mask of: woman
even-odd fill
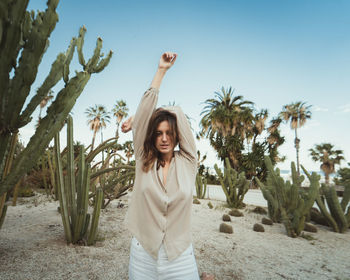
[[[179,107],[156,108],[159,89],[163,78],[169,68],[175,63],[177,54],[168,52],[161,56],[158,68],[150,87],[143,96],[134,117],[122,124],[122,132],[128,132],[132,128],[136,163],[136,174],[133,192],[126,218],[127,225],[133,236],[130,252],[129,279],[135,280],[158,279],[168,279],[195,280],[199,279],[197,267],[192,247],[190,230],[192,199],[192,192],[197,169],[196,150],[195,142],[187,118]],[[179,151],[173,150],[179,144]]]

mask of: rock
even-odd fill
[[[199,200],[196,198],[194,199],[193,200],[193,204],[201,204]]]
[[[244,214],[237,209],[233,209],[231,210],[230,210],[228,214],[231,216],[240,217],[244,216],[242,215]]]
[[[213,209],[213,206],[211,202],[209,200],[208,204],[207,204],[210,209]]]
[[[317,230],[316,226],[313,225],[308,223],[305,223],[304,227],[304,231],[316,233],[314,232],[317,232]]]
[[[220,232],[232,234],[233,232],[233,228],[232,226],[225,223],[221,223],[220,226],[219,230]]]
[[[273,225],[273,224],[272,220],[267,218],[263,217],[261,222],[263,223],[261,224],[268,225]]]
[[[256,223],[255,225],[254,223],[253,229],[254,231],[259,232],[265,232],[264,227],[260,224]]]
[[[251,212],[253,212],[259,214],[265,215],[267,214],[267,210],[262,207],[258,206]]]
[[[231,219],[230,216],[226,214],[223,214],[222,220],[225,221],[229,221],[230,223]]]

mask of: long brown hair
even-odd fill
[[[170,135],[174,148],[178,144],[179,140],[176,115],[162,108],[158,108],[152,115],[148,125],[146,137],[144,143],[143,156],[142,154],[143,162],[143,166],[142,168],[144,172],[148,172],[153,166],[157,159],[157,170],[160,166],[164,166],[165,162],[162,158],[161,154],[156,147],[157,129],[160,123],[164,121],[168,121],[170,128]]]

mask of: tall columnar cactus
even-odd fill
[[[67,121],[67,156],[66,177],[63,176],[63,169],[60,148],[59,132],[55,136],[55,146],[54,146],[56,165],[56,173],[58,191],[61,213],[67,243],[77,243],[78,241],[85,240],[89,246],[94,243],[97,232],[98,223],[103,197],[103,191],[99,188],[96,193],[95,204],[89,234],[88,232],[88,228],[90,220],[90,215],[88,212],[88,207],[90,184],[90,177],[91,171],[90,164],[86,162],[83,144],[80,147],[80,152],[77,165],[74,160],[73,139],[73,121],[70,115]],[[75,176],[76,168],[78,169],[77,176]]]
[[[268,204],[269,215],[272,220],[276,222],[282,222],[286,229],[288,236],[293,237],[299,236],[304,228],[306,218],[315,201],[319,188],[319,181],[320,177],[315,173],[308,175],[310,182],[309,190],[302,189],[300,184],[304,181],[304,176],[299,176],[296,169],[294,162],[291,163],[292,177],[292,183],[288,180],[286,181],[280,176],[279,169],[274,170],[271,161],[269,157],[265,157],[265,163],[268,170],[268,174],[266,184],[262,184],[256,177],[256,179]]]
[[[317,194],[316,201],[322,215],[326,220],[329,226],[336,232],[343,233],[347,231],[350,226],[350,206],[348,207],[350,196],[350,182],[344,185],[345,189],[342,200],[340,203],[336,191],[334,187],[324,184],[323,183],[319,193]],[[324,201],[326,201],[328,208],[325,206]]]
[[[234,208],[241,208],[244,206],[243,199],[249,188],[249,182],[246,178],[244,172],[239,173],[232,168],[227,157],[225,160],[224,175],[221,171],[216,164],[214,166],[223,190],[225,194],[227,203],[229,207]]]
[[[207,182],[206,178],[204,178],[198,173],[197,172],[196,179],[196,194],[197,198],[201,199],[205,198],[206,191],[207,187]]]
[[[49,42],[48,38],[55,27],[58,17],[56,10],[59,0],[48,0],[46,11],[37,13],[26,11],[29,0],[3,0],[0,6],[0,55],[1,59],[0,72],[0,191],[0,197],[15,186],[24,174],[30,170],[44,152],[47,146],[54,136],[61,128],[64,121],[89,80],[92,74],[102,71],[111,59],[112,53],[101,59],[102,40],[98,38],[96,47],[92,57],[86,63],[82,51],[86,27],[80,28],[79,38],[73,38],[66,52],[59,54],[53,63],[47,77],[34,95],[25,107],[26,100],[29,96],[31,87],[35,80],[40,62]],[[10,170],[9,165],[13,157],[11,146],[17,136],[19,129],[27,124],[32,120],[31,116],[42,100],[62,78],[65,85],[58,93],[54,101],[47,110],[46,116],[42,119],[34,134],[25,148],[15,159]],[[75,77],[69,77],[69,66],[76,47],[78,52],[79,62],[83,65],[83,70],[75,73]],[[0,202],[0,217],[4,216],[3,206]]]

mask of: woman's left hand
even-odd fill
[[[123,133],[127,133],[128,132],[132,129],[133,117],[132,115],[131,117],[126,120],[126,121],[122,123],[121,129]]]

